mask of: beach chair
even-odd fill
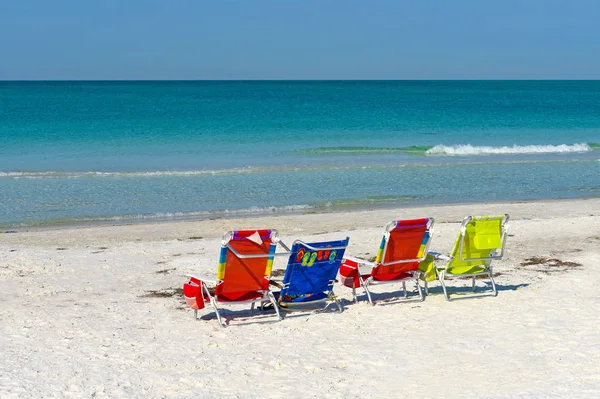
[[[348,236],[345,240],[312,243],[308,243],[298,240],[294,241],[286,270],[278,297],[277,305],[286,310],[292,310],[304,308],[320,303],[326,303],[325,308],[331,303],[335,303],[341,313],[344,309],[332,290],[349,240]]]
[[[490,279],[493,296],[498,295],[492,271],[492,261],[502,258],[506,241],[509,214],[493,216],[467,216],[463,221],[457,238],[455,242],[450,257],[433,251],[428,254],[436,260],[441,260],[445,262],[444,266],[435,268],[439,280],[442,286],[445,297],[449,302],[450,299],[445,281],[449,279],[472,277],[472,290],[475,291],[476,279],[480,276],[486,276]]]
[[[269,287],[269,282],[274,256],[288,256],[290,250],[280,241],[276,230],[242,230],[225,233],[221,245],[220,257],[216,279],[203,276],[189,275],[190,281],[183,286],[185,300],[190,307],[194,309],[194,315],[197,319],[198,310],[204,308],[205,302],[209,302],[215,311],[219,324],[224,327],[226,326],[219,311],[218,305],[247,303],[251,303],[251,310],[254,310],[255,304],[273,303],[279,321],[281,317],[275,299]],[[278,244],[283,248],[284,252],[275,253]],[[214,293],[209,290],[209,285],[214,285]]]
[[[370,305],[374,305],[369,288],[371,285],[395,283],[402,282],[405,299],[408,295],[406,285],[406,281],[414,281],[420,298],[424,301],[424,295],[419,284],[419,279],[422,275],[419,265],[426,257],[433,231],[434,218],[423,218],[421,219],[392,221],[386,225],[384,235],[376,258],[374,263],[358,258],[347,256],[343,260],[340,270],[342,284],[352,289],[354,301],[357,302],[356,288],[363,287]],[[369,269],[365,274],[360,270]]]

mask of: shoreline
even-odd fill
[[[198,223],[219,220],[243,220],[273,217],[282,217],[304,215],[327,215],[340,213],[359,212],[399,211],[405,209],[421,209],[451,207],[458,206],[463,207],[472,206],[478,209],[483,205],[497,205],[506,204],[512,206],[519,204],[534,204],[600,200],[600,195],[574,198],[562,198],[523,200],[472,202],[454,202],[423,204],[397,204],[374,206],[340,206],[330,210],[317,208],[302,209],[286,211],[286,210],[270,212],[266,211],[261,213],[233,213],[229,215],[220,215],[212,217],[199,218],[190,211],[190,216],[172,217],[160,217],[136,218],[120,220],[101,220],[54,222],[40,222],[34,225],[0,225],[0,234],[6,234],[52,230],[81,229],[96,227],[113,227],[147,225],[163,225],[175,223]]]
[[[377,229],[391,220],[430,217],[435,219],[437,225],[459,223],[468,215],[488,215],[509,213],[511,222],[522,220],[545,220],[554,218],[600,216],[600,198],[588,198],[586,199],[450,204],[430,206],[421,206],[322,213],[282,214],[246,217],[137,223],[66,226],[56,226],[21,230],[13,229],[0,231],[0,243],[17,243],[31,245],[49,245],[53,243],[60,246],[105,244],[110,245],[152,241],[167,242],[173,240],[187,241],[192,237],[200,237],[204,239],[219,239],[226,231],[243,229],[266,228],[278,230],[281,236],[289,236],[300,235],[307,236],[334,231],[358,231],[366,229]]]

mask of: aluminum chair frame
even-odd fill
[[[223,321],[217,304],[240,305],[251,303],[251,311],[254,311],[257,302],[262,310],[265,303],[272,303],[276,313],[278,321],[282,320],[276,300],[273,294],[269,289],[265,290],[257,290],[257,292],[261,292],[263,296],[255,299],[239,301],[219,301],[217,297],[209,292],[207,283],[216,286],[224,281],[224,279],[217,279],[201,275],[188,274],[187,276],[201,281],[201,294],[205,293],[217,317],[220,327],[228,327]],[[264,254],[242,254],[235,250],[229,243],[235,232],[229,231],[224,234],[222,239],[221,246],[229,249],[236,257],[241,259],[252,258],[269,258],[279,256],[289,256],[291,251],[280,239],[277,230],[271,228],[271,239],[273,244],[281,246],[285,252],[279,252]],[[198,320],[198,309],[194,309],[194,317]]]
[[[482,261],[481,266],[484,270],[477,273],[458,274],[448,273],[447,268],[455,257],[445,255],[435,252],[428,252],[437,260],[442,260],[446,262],[443,268],[435,268],[435,271],[444,293],[445,298],[449,301],[451,301],[445,281],[455,278],[471,277],[472,281],[472,291],[475,292],[477,276],[483,275],[487,275],[490,280],[492,288],[492,293],[494,297],[498,294],[497,289],[493,275],[492,261],[501,259],[504,254],[504,250],[507,236],[509,215],[505,213],[501,221],[501,247],[490,252],[490,256],[481,258],[464,258],[463,251],[466,234],[467,226],[474,218],[474,216],[468,216],[463,219],[460,230],[460,239],[455,243],[451,253],[455,253],[457,244],[459,247],[459,259],[464,262],[473,261]],[[428,293],[427,281],[425,283],[426,293]]]
[[[423,274],[419,269],[409,272],[413,275],[408,278],[392,280],[374,280],[373,276],[369,276],[367,279],[363,279],[360,271],[360,267],[369,267],[372,269],[379,265],[384,266],[406,263],[421,262],[426,258],[433,234],[434,230],[433,226],[435,221],[433,217],[429,217],[426,226],[426,231],[430,234],[421,258],[402,260],[384,263],[382,262],[378,264],[374,262],[370,262],[362,259],[349,256],[345,258],[358,264],[359,270],[358,274],[360,283],[366,293],[369,303],[374,306],[375,304],[372,299],[371,294],[368,288],[369,285],[381,285],[402,282],[404,297],[408,297],[406,286],[406,281],[414,280],[416,287],[418,293],[421,301],[426,300],[418,280]],[[386,254],[390,235],[400,220],[389,222],[385,227],[385,239],[386,241],[381,258],[383,260]],[[352,287],[353,301],[357,303],[356,287]]]
[[[337,281],[335,279],[329,281],[329,291],[328,296],[322,299],[308,302],[286,302],[284,307],[282,305],[281,296],[277,302],[278,306],[283,310],[292,310],[319,303],[327,302],[325,308],[327,308],[331,302],[336,304],[340,313],[343,312],[343,308],[338,298],[334,295],[333,290],[334,285]],[[292,249],[295,243],[300,243],[305,247],[313,251],[320,251],[327,250],[331,251],[338,250],[345,250],[347,247],[347,243],[345,246],[329,247],[325,248],[321,247],[315,247],[301,240],[295,240],[292,244]],[[291,284],[287,283],[280,286],[281,289],[288,288]],[[346,241],[349,242],[349,237],[346,237]]]

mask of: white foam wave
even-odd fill
[[[488,146],[458,145],[447,146],[443,145],[437,145],[426,151],[426,155],[477,155],[500,154],[534,154],[587,152],[592,150],[588,144],[584,143],[571,144],[573,145],[566,144],[556,145],[552,145],[502,146],[496,147]]]
[[[251,167],[237,168],[218,170],[167,171],[150,171],[128,172],[98,172],[94,171],[82,172],[40,171],[12,171],[4,172],[0,171],[0,178],[27,179],[66,179],[89,178],[140,178],[163,177],[185,177],[219,175],[252,174],[271,172],[278,172],[322,170],[340,170],[367,169],[389,167],[395,168],[408,166],[403,164],[383,166],[378,165],[368,166],[339,166],[335,165],[293,166]]]
[[[236,168],[220,170],[203,170],[181,171],[151,171],[129,172],[98,172],[94,171],[82,172],[43,171],[16,171],[0,172],[0,177],[11,178],[35,179],[54,178],[69,178],[102,177],[153,177],[192,176],[230,174],[255,173],[267,170],[264,168],[249,168]]]
[[[193,219],[195,218],[202,219],[210,217],[230,217],[237,216],[287,213],[299,212],[315,208],[315,206],[304,204],[298,205],[270,206],[259,207],[257,206],[239,209],[229,209],[209,211],[181,212],[172,212],[145,214],[135,214],[108,216],[78,218],[71,220],[74,222],[113,222],[165,220],[184,219]]]

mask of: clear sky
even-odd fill
[[[25,79],[600,79],[600,0],[339,0],[238,0],[0,0],[0,80]]]

